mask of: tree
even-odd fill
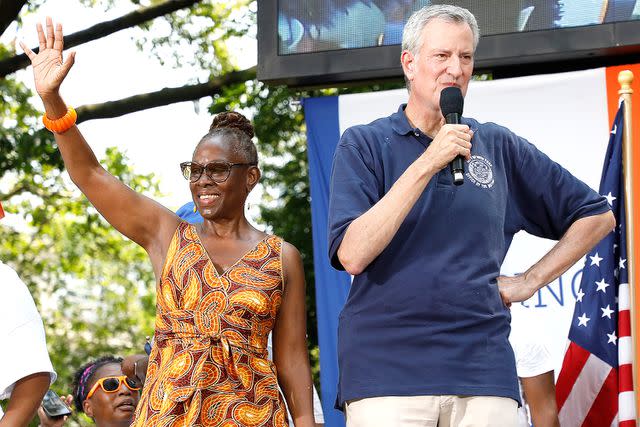
[[[141,8],[111,21],[103,22],[95,25],[85,30],[64,37],[66,49],[71,48],[96,39],[107,36],[115,32],[137,25],[143,24],[150,20],[157,18],[195,4],[201,0],[168,0],[162,3]],[[29,60],[25,54],[16,55],[0,60],[0,77],[3,77],[29,65]],[[24,1],[20,0],[13,2],[6,2],[7,6],[14,5],[15,8],[7,7],[6,15],[1,15],[4,17],[10,17],[14,11],[16,17]],[[0,34],[6,29],[6,25],[5,28],[1,28]],[[37,52],[37,47],[33,52]]]
[[[28,232],[8,229],[0,251],[0,255],[21,272],[39,302],[51,331],[49,344],[57,366],[64,366],[60,384],[69,384],[71,370],[87,359],[111,348],[126,351],[126,344],[150,332],[148,313],[153,311],[149,272],[140,266],[148,264],[145,255],[117,239],[84,199],[66,200],[70,193],[63,179],[61,158],[48,131],[36,130],[39,113],[29,102],[30,92],[10,74],[27,63],[9,47],[4,47],[0,56],[0,74],[4,75],[0,105],[4,113],[4,126],[0,133],[0,177],[11,177],[9,188],[0,188],[0,200],[11,201],[9,211],[30,211]],[[202,54],[189,59],[176,55],[170,58],[174,66],[196,66],[212,70],[209,79],[202,83],[187,82],[183,87],[161,89],[151,94],[140,94],[106,103],[78,107],[80,121],[117,116],[142,109],[210,96],[214,99],[212,109],[241,108],[256,112],[256,128],[263,156],[278,157],[293,149],[297,158],[304,154],[304,138],[301,132],[302,116],[299,111],[292,115],[287,111],[271,119],[261,119],[276,101],[286,106],[289,92],[282,88],[276,89],[278,96],[265,102],[260,93],[268,90],[255,81],[255,68],[237,71],[224,43],[227,38],[249,33],[254,25],[255,2],[239,1],[229,3],[180,0],[161,3],[187,5],[190,9],[163,15],[159,18],[170,23],[172,32],[162,38],[138,40],[139,45],[149,50],[161,60],[168,61],[160,52],[164,45],[195,41]],[[294,205],[270,202],[261,211],[264,219],[273,231],[296,244],[302,252],[309,284],[313,283],[308,186],[306,175],[306,159],[288,163],[285,181],[280,184],[272,166],[265,167],[265,183],[268,187],[297,188],[299,192],[284,191],[283,196],[294,196],[295,209],[305,216],[280,222],[277,218]],[[131,24],[141,24],[140,16],[154,17],[147,10],[156,8],[146,7],[147,13],[131,13],[107,24],[100,24],[67,37],[66,46],[90,41]],[[133,318],[119,316],[127,301],[118,294],[129,291],[142,297],[141,316],[143,327],[134,327]],[[98,301],[92,290],[107,303],[95,314],[95,322],[87,323],[78,302]],[[313,287],[309,292],[311,348],[317,347]],[[114,316],[125,326],[109,338],[108,329],[96,327],[110,316]],[[131,181],[140,180],[139,187],[146,190],[154,186],[151,177],[130,177]],[[192,27],[194,20],[206,18],[212,24]],[[117,275],[133,263],[137,268],[123,276]],[[60,259],[60,266],[54,269],[46,260]],[[284,133],[274,132],[275,126],[286,126],[290,129]],[[94,335],[98,344],[88,346],[87,337]],[[83,287],[88,283],[102,283],[104,287]],[[120,158],[119,169],[127,167],[124,159]],[[40,180],[37,176],[54,176],[55,179]],[[115,274],[109,285],[104,284],[110,274]],[[154,24],[145,21],[144,28],[151,29]],[[53,306],[60,307],[60,311],[48,310]],[[64,318],[77,319],[71,322],[62,322]],[[39,200],[34,207],[31,196]],[[38,249],[37,255],[26,248]]]
[[[49,352],[59,379],[53,387],[61,394],[70,392],[73,372],[88,360],[104,354],[123,355],[142,352],[145,336],[152,335],[155,310],[154,276],[145,251],[125,238],[106,222],[70,182],[62,171],[48,165],[39,171],[21,172],[24,181],[32,182],[42,189],[37,193],[26,190],[7,207],[8,212],[28,212],[20,230],[2,227],[3,238],[0,242],[0,259],[14,267],[28,286],[40,310],[47,333]],[[135,190],[152,196],[157,195],[158,183],[151,175],[142,176],[134,174],[123,155],[115,149],[108,149],[103,163],[106,168]],[[82,425],[88,425],[83,417],[75,416],[75,420]]]
[[[0,5],[0,35],[4,32],[11,22],[17,18],[18,14],[23,7],[27,2],[26,0],[4,0]]]

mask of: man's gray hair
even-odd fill
[[[444,4],[425,6],[411,15],[404,27],[402,42],[402,49],[411,52],[414,56],[418,54],[422,46],[422,32],[425,26],[433,19],[440,19],[449,22],[462,24],[464,23],[468,24],[472,32],[474,41],[474,52],[478,44],[480,35],[477,21],[473,14],[464,8],[456,6]]]

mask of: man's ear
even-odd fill
[[[401,63],[404,73],[408,80],[412,80],[414,76],[415,68],[415,57],[410,51],[404,50],[401,55]]]
[[[93,410],[92,405],[89,399],[86,399],[83,403],[83,410],[88,417],[93,418]]]

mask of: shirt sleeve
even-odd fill
[[[511,206],[508,210],[510,214],[514,231],[524,230],[531,234],[541,237],[556,240],[560,239],[573,222],[584,217],[600,214],[610,210],[606,199],[547,156],[530,143],[516,135],[516,148],[514,155],[511,186],[509,190]]]
[[[0,281],[4,288],[3,300],[0,306],[0,339],[3,345],[3,349],[0,353],[0,399],[4,399],[9,397],[16,382],[21,379],[34,373],[45,372],[49,373],[51,384],[56,380],[56,374],[53,368],[47,351],[45,333],[43,323],[32,298],[26,286],[11,269],[1,264]]]
[[[56,380],[56,374],[53,368],[47,352],[44,328],[40,318],[36,318],[17,328],[8,335],[7,340],[3,343],[11,354],[5,355],[2,359],[8,359],[0,366],[11,367],[0,376],[0,398],[8,398],[13,390],[15,383],[19,380],[35,373],[44,372],[49,373],[50,377],[50,385]]]
[[[374,205],[381,197],[380,190],[381,186],[376,176],[376,165],[371,150],[365,143],[361,133],[350,127],[343,135],[334,155],[330,185],[328,231],[329,258],[333,267],[339,270],[345,270],[337,256],[337,252],[340,246],[346,230],[351,223]]]
[[[313,388],[313,398],[314,418],[315,422],[319,424],[323,424],[325,422],[324,419],[323,411],[320,399],[317,391],[314,385]]]
[[[537,376],[554,370],[554,366],[551,354],[543,341],[538,339],[534,335],[525,340],[518,341],[518,344],[512,343],[513,348],[516,360],[516,368],[518,377],[525,378]]]

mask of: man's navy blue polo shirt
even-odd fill
[[[433,177],[385,250],[359,275],[355,275],[348,299],[339,319],[338,353],[340,372],[337,403],[341,406],[348,400],[380,396],[447,395],[483,395],[508,397],[520,401],[513,353],[508,341],[511,313],[502,303],[496,282],[505,255],[515,233],[521,230],[546,238],[559,239],[573,222],[582,217],[603,213],[609,209],[606,200],[526,141],[502,126],[464,118],[462,122],[474,130],[471,160],[465,163],[465,184],[454,186],[448,167]],[[402,105],[398,112],[369,124],[346,129],[334,155],[329,212],[329,256],[334,268],[343,269],[336,255],[347,226],[382,198],[406,169],[424,152],[431,139],[410,126]]]

